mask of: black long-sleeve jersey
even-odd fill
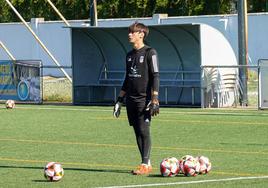
[[[153,91],[159,92],[159,67],[157,54],[156,50],[145,45],[144,47],[138,50],[134,49],[127,53],[126,60],[126,74],[125,79],[123,83],[122,90],[126,92],[126,96],[132,100],[137,101],[146,99],[150,101],[152,92]]]

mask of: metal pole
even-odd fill
[[[65,23],[67,26],[71,26],[68,22],[60,12],[54,5],[50,0],[46,0],[51,6],[54,10]]]
[[[97,17],[97,4],[96,0],[90,0],[90,25],[93,26],[98,26]]]
[[[26,27],[31,33],[41,46],[45,51],[52,59],[57,66],[59,67],[61,66],[60,64],[47,48],[39,38],[34,32],[31,28],[26,22],[23,18],[11,3],[9,0],[5,0],[15,13],[23,23]],[[60,68],[60,69],[70,82],[72,83],[72,79],[71,78],[63,68]]]
[[[247,23],[247,0],[239,0],[238,3],[238,38],[239,42],[238,46],[239,50],[239,65],[248,65],[248,50]],[[241,105],[243,106],[247,106],[248,104],[247,84],[247,68],[246,66],[240,69],[239,70],[239,75],[242,85],[242,92]]]
[[[10,52],[1,40],[0,42],[0,47],[2,47],[6,52],[10,58],[11,59],[14,61],[17,60],[15,58]]]

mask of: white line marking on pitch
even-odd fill
[[[45,106],[41,107],[37,106],[18,106],[15,108],[27,109],[32,110],[36,109],[41,110],[57,110],[76,111],[103,111],[110,112],[112,109],[112,107],[103,108],[93,107],[78,108],[70,106],[62,107],[55,106],[53,107],[49,107]],[[221,112],[221,110],[219,109],[214,110],[216,111],[209,111],[205,110],[199,111],[171,111],[167,109],[163,109],[161,113],[166,114],[195,114],[200,115],[198,114],[209,115],[213,115],[215,114],[220,115],[233,114],[238,115],[242,115],[253,114],[250,112],[249,114],[247,111],[243,111],[243,113],[237,112],[236,110],[229,112]],[[268,114],[266,113],[258,113],[257,112],[258,116],[262,116],[262,115],[266,116]]]
[[[176,185],[191,184],[205,183],[216,182],[234,181],[243,180],[260,179],[264,179],[268,178],[268,176],[258,176],[254,177],[239,177],[235,178],[217,179],[208,180],[190,181],[179,182],[163,183],[147,184],[133,185],[129,185],[117,186],[99,187],[97,188],[128,188],[143,187],[147,187],[164,186]]]

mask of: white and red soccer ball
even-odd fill
[[[209,173],[210,169],[211,171],[212,166],[210,161],[208,157],[202,156],[198,156],[196,159],[198,160],[200,164],[200,168],[199,173],[201,174],[205,174]]]
[[[44,176],[47,180],[52,181],[57,181],[61,180],[64,175],[64,171],[60,163],[52,162],[48,162],[50,163],[47,163],[44,169]]]
[[[181,160],[194,160],[194,157],[191,155],[183,155],[185,156],[181,157]]]
[[[5,105],[7,109],[11,109],[15,108],[15,101],[13,100],[7,100],[5,104]]]
[[[195,158],[189,155],[182,157],[180,161],[179,162],[180,169],[182,173],[186,176],[194,176],[198,175],[200,169],[200,165],[199,161]]]
[[[162,176],[167,177],[172,177],[176,176],[179,172],[180,171],[179,164],[179,160],[174,157],[169,157],[164,159],[163,159],[160,164],[160,171]]]
[[[194,157],[190,155],[185,155],[179,160],[179,164],[181,172],[186,176],[195,176],[199,174],[206,174],[211,170],[212,166],[212,165],[208,157],[202,156]]]

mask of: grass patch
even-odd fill
[[[268,111],[263,111],[240,109],[219,109],[161,108],[160,115],[153,120],[151,127],[153,145],[151,158],[154,169],[153,174],[147,177],[133,176],[129,173],[140,161],[132,128],[128,126],[126,112],[123,107],[121,116],[118,120],[112,117],[112,107],[91,107],[69,106],[35,105],[17,105],[17,109],[7,110],[1,107],[0,144],[1,149],[0,160],[0,172],[1,178],[0,187],[43,187],[47,186],[54,187],[96,187],[177,182],[243,177],[268,175],[266,162],[268,155]],[[172,178],[162,178],[159,174],[159,163],[163,158],[171,156],[179,158],[187,154],[208,156],[212,162],[212,170],[210,174],[193,177],[180,176]],[[254,179],[252,180],[242,180],[226,182],[217,182],[186,185],[180,185],[180,187],[268,187],[268,179]],[[43,167],[49,161],[56,161],[62,163],[65,170],[65,175],[61,181],[56,183],[48,183],[43,176]]]

